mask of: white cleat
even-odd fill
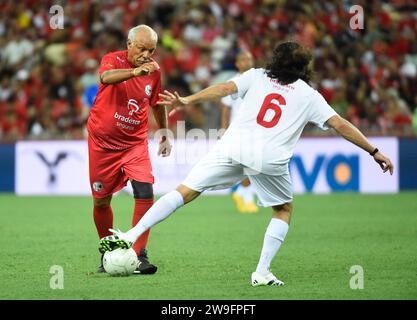
[[[255,272],[253,272],[251,278],[251,283],[253,287],[266,285],[264,286],[283,286],[284,282],[278,279],[270,272],[269,273],[265,275]]]

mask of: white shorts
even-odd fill
[[[267,207],[284,204],[292,201],[292,184],[288,169],[285,174],[275,176],[261,173],[255,173],[243,165],[224,155],[220,152],[216,150],[212,150],[194,166],[185,179],[182,184],[191,189],[199,192],[203,192],[207,190],[216,190],[229,188],[247,177],[248,177],[256,192],[258,199],[259,206]]]

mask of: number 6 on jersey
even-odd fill
[[[286,104],[285,98],[281,94],[273,93],[266,96],[263,102],[257,117],[257,123],[266,128],[271,128],[278,124],[281,117],[282,111],[281,106],[285,106]],[[268,110],[273,110],[274,115],[270,121],[265,120],[265,116]],[[275,102],[278,101],[278,104]]]

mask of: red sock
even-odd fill
[[[113,213],[112,209],[110,205],[103,205],[101,206],[94,206],[94,220],[97,230],[100,239],[101,238],[112,234],[108,229],[113,227]]]
[[[135,204],[133,217],[132,222],[132,227],[136,225],[140,220],[153,204],[153,198],[149,199],[135,199]],[[135,243],[134,242],[133,248],[137,254],[138,255],[139,255],[142,248],[146,248],[150,230],[148,229],[146,232],[141,235]]]

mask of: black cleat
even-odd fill
[[[97,273],[106,273],[106,272],[103,265],[103,261],[104,253],[102,253],[101,258],[101,262],[99,267],[98,268]]]
[[[134,274],[138,275],[139,274],[152,274],[156,273],[158,267],[150,263],[149,262],[146,249],[142,248],[140,252],[140,255],[138,256],[139,264],[138,268],[134,271]]]

